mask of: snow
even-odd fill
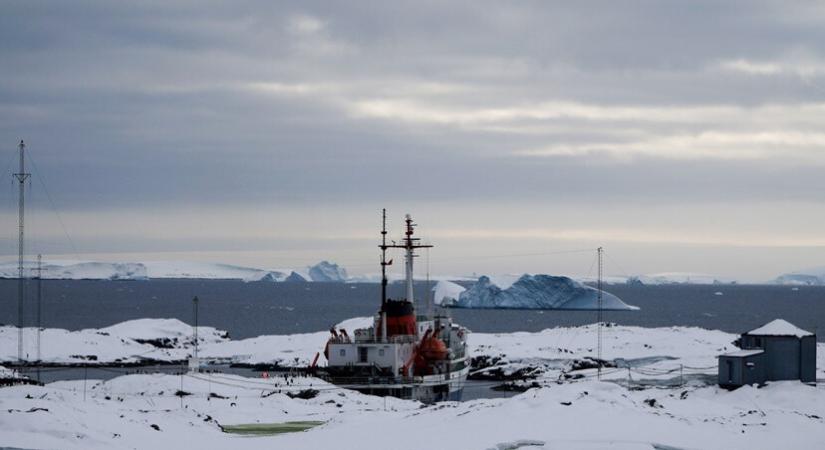
[[[731,392],[714,386],[718,354],[734,349],[735,334],[692,327],[647,328],[620,326],[603,326],[603,357],[622,368],[604,368],[601,382],[596,380],[594,368],[571,371],[572,362],[596,355],[597,325],[550,328],[536,333],[471,333],[468,337],[471,356],[497,357],[496,367],[509,371],[527,367],[535,369],[539,387],[510,398],[485,399],[425,406],[413,401],[367,396],[333,386],[313,377],[256,379],[217,373],[174,375],[125,375],[105,381],[62,381],[40,386],[14,386],[0,389],[0,445],[18,448],[106,449],[187,447],[209,449],[291,448],[296,450],[321,448],[396,449],[445,448],[456,449],[544,448],[585,449],[738,448],[754,449],[795,448],[820,448],[825,439],[825,387],[787,381],[772,383],[760,389],[746,386]],[[102,329],[73,332],[46,329],[44,336],[61,331],[61,338],[74,340],[64,345],[76,354],[104,351],[126,357],[142,347],[129,339],[175,338],[175,349],[187,349],[191,327],[174,320],[142,319]],[[233,342],[213,328],[202,327],[202,351],[227,357],[251,354],[253,359],[296,357],[306,361],[319,351],[329,335],[327,331],[285,336],[265,336]],[[268,423],[317,419],[325,424],[306,432],[273,436],[241,437],[221,432],[219,424]],[[17,347],[5,334],[16,332],[14,327],[0,328],[0,355],[10,355]],[[310,388],[320,391],[316,399],[293,399],[284,394]],[[346,320],[336,326],[352,329],[370,324],[371,317]],[[818,345],[818,378],[825,378],[825,343]],[[60,341],[44,341],[44,351],[56,353],[48,348],[64,344]],[[579,373],[583,378],[559,381],[564,373]],[[682,370],[685,384],[671,387],[665,382],[679,379]],[[663,382],[658,388],[648,384],[656,379]],[[175,397],[179,389],[192,395]]]
[[[66,364],[87,364],[136,363],[150,360],[160,362],[183,361],[193,354],[194,334],[193,327],[176,319],[138,319],[120,323],[106,328],[72,331],[48,328],[41,331],[41,358],[45,363]],[[198,326],[199,356],[202,362],[259,364],[275,364],[287,367],[308,366],[317,351],[322,350],[329,336],[329,331],[288,335],[269,335],[239,340],[230,340],[226,332],[212,327]],[[12,362],[17,360],[17,327],[3,325],[0,329],[0,361]],[[355,329],[372,325],[372,317],[360,317],[346,320],[334,326],[338,329],[345,328],[352,336]],[[24,328],[25,336],[32,338],[37,330],[33,328]],[[34,359],[33,348],[29,353],[29,358]]]
[[[805,330],[801,329],[790,323],[782,319],[776,319],[761,327],[750,331],[746,334],[752,335],[773,336],[794,336],[800,338],[808,336],[813,336],[813,334]]]
[[[368,396],[337,388],[314,378],[294,378],[290,387],[281,377],[264,380],[217,374],[188,374],[183,376],[161,375],[128,375],[105,381],[69,381],[39,386],[17,386],[0,389],[2,445],[17,448],[102,449],[150,448],[255,449],[272,448],[307,449],[332,448],[374,450],[390,448],[396,449],[447,448],[456,450],[505,449],[527,444],[544,446],[520,448],[569,449],[746,448],[751,450],[785,448],[820,448],[825,439],[825,389],[794,382],[772,383],[760,390],[747,386],[731,392],[711,386],[688,386],[677,389],[630,389],[611,382],[586,381],[558,384],[530,391],[507,399],[489,399],[424,407],[416,402]],[[242,437],[221,432],[219,425],[282,422],[315,419],[326,423],[307,432],[268,436]],[[320,393],[311,400],[292,399],[283,393],[311,387]],[[180,388],[192,395],[181,398],[173,394]]]
[[[755,349],[751,350],[742,350],[724,354],[724,356],[739,357],[745,357],[752,356],[764,353],[764,350],[760,349]]]
[[[512,281],[512,277],[501,279],[492,279],[486,276],[480,277],[476,283],[466,290],[460,291],[455,286],[444,284],[435,296],[436,300],[440,300],[442,305],[460,308],[489,308],[548,309],[587,310],[598,308],[598,290],[566,277],[546,275],[531,275],[525,274]],[[625,304],[618,297],[603,291],[601,305],[604,310],[637,310],[637,307]]]

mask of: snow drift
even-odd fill
[[[486,276],[480,277],[477,282],[468,289],[460,291],[455,283],[437,285],[435,299],[445,306],[460,308],[536,309],[589,310],[598,308],[598,290],[564,276],[538,275],[525,274],[508,286],[506,282],[495,282]],[[602,292],[602,310],[638,310],[638,307],[626,304],[613,294]]]

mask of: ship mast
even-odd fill
[[[389,264],[386,260],[386,252],[388,247],[386,241],[387,230],[386,225],[386,211],[385,207],[382,211],[382,229],[381,233],[382,237],[382,243],[380,247],[382,251],[381,260],[381,273],[382,277],[381,282],[381,290],[382,310],[383,312],[387,299],[387,287],[388,283],[386,273],[386,266],[392,263],[390,260]]]
[[[30,176],[30,173],[25,173],[24,156],[25,145],[22,139],[19,145],[19,172],[12,175],[19,181],[18,225],[18,353],[17,355],[18,363],[22,363],[23,359],[23,319],[24,297],[24,214],[24,204],[25,182]]]
[[[406,228],[405,235],[402,245],[393,245],[387,246],[393,248],[401,248],[405,249],[405,267],[406,289],[406,300],[414,304],[413,273],[413,261],[416,256],[413,250],[420,248],[431,248],[433,245],[421,244],[419,238],[413,238],[415,224],[409,213],[405,216]]]

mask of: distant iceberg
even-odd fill
[[[333,281],[340,282],[347,281],[347,273],[345,269],[336,264],[325,261],[303,270],[284,269],[272,270],[218,263],[181,261],[109,262],[98,262],[66,260],[43,261],[42,274],[43,279],[86,280],[139,280],[162,279],[193,279],[238,280],[246,282],[278,282]],[[0,267],[0,278],[17,278],[17,262],[1,262]],[[31,261],[24,262],[26,276],[35,277],[35,263]]]
[[[42,265],[42,278],[47,279],[65,279],[86,280],[93,279],[116,280],[144,280],[149,278],[147,266],[142,263],[116,263],[72,261],[44,261]],[[18,278],[17,262],[0,263],[0,278]],[[26,268],[26,276],[35,277],[35,263],[27,260],[24,264]]]
[[[304,283],[308,281],[305,277],[298,273],[294,271],[292,271],[289,276],[288,276],[282,281],[286,282],[299,283]]]
[[[500,282],[493,281],[487,276],[480,277],[477,282],[467,289],[450,282],[439,282],[434,289],[435,293],[434,299],[443,306],[458,308],[529,309],[591,310],[598,309],[598,290],[567,277],[546,275],[531,275],[525,274],[511,283],[507,280]],[[615,295],[602,291],[602,310],[639,310],[636,306],[627,305]]]
[[[783,274],[777,277],[773,282],[774,284],[787,285],[809,285],[816,286],[825,285],[825,267],[817,267]]]
[[[646,285],[686,284],[699,285],[737,284],[736,280],[730,278],[720,277],[709,274],[686,272],[665,272],[652,274],[632,276],[627,278],[626,283],[633,285],[641,284]]]
[[[327,261],[321,261],[321,262],[309,268],[309,276],[312,281],[319,282],[344,282],[348,278],[346,270],[338,265]]]

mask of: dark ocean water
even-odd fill
[[[42,326],[71,329],[97,328],[136,318],[177,318],[189,323],[193,321],[192,297],[196,295],[200,298],[199,319],[201,324],[227,330],[235,339],[267,334],[288,334],[325,330],[344,319],[375,314],[380,302],[380,287],[376,284],[313,283],[303,284],[228,281],[224,280],[80,281],[43,280]],[[737,333],[755,328],[775,318],[782,318],[810,331],[825,330],[825,287],[799,287],[751,285],[711,286],[670,285],[657,286],[607,285],[606,290],[618,296],[627,303],[641,307],[640,311],[604,312],[605,320],[621,324],[650,327],[673,326],[695,326]],[[595,323],[596,312],[572,311],[487,310],[450,310],[459,323],[477,332],[537,331],[550,327]],[[17,285],[15,280],[0,280],[0,322],[11,325],[17,322]],[[26,325],[35,324],[36,282],[32,280],[27,288]],[[428,287],[422,282],[416,285],[417,296],[423,299]],[[390,296],[400,295],[403,287],[397,284],[390,287]],[[825,341],[825,333],[819,331],[818,340]]]

